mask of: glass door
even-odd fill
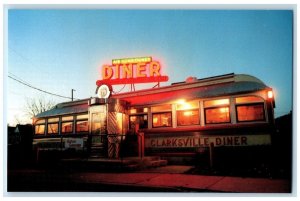
[[[106,131],[106,114],[103,112],[96,112],[91,114],[92,122],[91,121],[92,125],[91,132],[94,136],[95,135],[107,134]]]
[[[90,127],[89,128],[89,141],[88,139],[89,145],[88,144],[89,149],[89,157],[94,158],[103,158],[107,157],[107,114],[106,105],[96,105],[90,107],[89,110]]]

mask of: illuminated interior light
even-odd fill
[[[121,133],[122,133],[123,125],[123,114],[121,113],[117,113],[116,118],[117,116],[117,124],[118,132]]]
[[[179,108],[182,110],[187,110],[192,108],[191,104],[186,102],[184,99],[181,99],[175,102],[179,105],[181,106],[176,108],[180,109]]]
[[[158,118],[153,118],[153,123],[156,124],[157,124],[158,120]]]
[[[135,109],[131,109],[130,112],[130,114],[134,114],[138,111]]]
[[[191,105],[187,103],[186,103],[182,105],[182,109],[185,110],[191,109]]]
[[[220,112],[225,113],[229,112],[228,111],[228,108],[226,107],[222,107],[224,108],[220,108]]]
[[[190,116],[194,113],[191,111],[186,111],[182,114],[184,114],[184,116]]]
[[[176,101],[177,104],[181,104],[182,105],[186,103],[187,102],[183,99],[180,99]]]
[[[228,105],[229,103],[229,99],[220,99],[216,100],[209,100],[204,102],[204,106],[207,107],[217,106],[222,105]]]
[[[222,105],[229,104],[229,99],[222,99],[218,100],[215,100],[215,105]]]
[[[273,91],[268,91],[267,94],[268,98],[271,99],[273,98]]]

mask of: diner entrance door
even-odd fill
[[[107,157],[107,106],[105,105],[96,105],[98,106],[94,106],[90,107],[89,113],[91,122],[90,123],[90,145],[91,149],[90,153],[90,157],[99,158],[103,158]]]

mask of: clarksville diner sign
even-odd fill
[[[168,76],[161,75],[161,66],[159,62],[151,59],[153,57],[138,57],[136,58],[113,59],[111,65],[103,65],[102,70],[102,80],[97,80],[96,85],[100,86],[104,84],[109,85],[131,84],[140,83],[163,82],[168,81]]]
[[[181,148],[204,147],[208,147],[212,144],[215,146],[242,146],[265,145],[270,145],[271,141],[270,136],[262,134],[263,135],[252,136],[254,135],[232,136],[215,136],[211,137],[205,136],[195,136],[161,137],[151,137],[145,139],[145,148]]]

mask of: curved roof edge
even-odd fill
[[[173,97],[172,94],[175,91],[183,91],[180,93],[186,93],[190,90],[193,90],[197,88],[201,88],[200,93],[201,91],[201,97],[206,97],[220,95],[224,95],[225,92],[229,94],[231,93],[235,93],[238,91],[243,91],[260,90],[264,88],[270,88],[259,79],[253,76],[246,74],[238,74],[230,73],[232,74],[227,74],[211,77],[201,79],[197,79],[192,82],[181,82],[171,85],[158,88],[145,89],[136,91],[117,94],[111,96],[115,98],[126,99],[134,99],[138,96],[145,96],[166,93],[171,93],[170,97]],[[85,99],[67,102],[63,102],[58,104],[51,109],[47,111],[37,114],[34,118],[39,118],[49,116],[61,115],[74,113],[87,112],[89,105],[88,101],[93,97]],[[193,92],[193,95],[200,96],[197,92]],[[189,96],[189,93],[184,95]],[[160,99],[162,97],[157,97]],[[214,86],[218,86],[217,88]]]
[[[49,117],[53,116],[70,114],[75,113],[80,113],[87,112],[88,110],[88,100],[90,99],[81,99],[83,100],[79,100],[67,102],[59,103],[49,110],[43,112],[36,115],[35,116],[34,118],[38,118]]]
[[[255,77],[251,75],[245,74],[235,74],[234,79],[235,82],[247,81],[251,82],[255,82],[260,83],[264,85],[266,85],[266,84],[256,77]]]
[[[222,75],[199,79],[196,79],[192,82],[180,82],[171,84],[171,85],[158,88],[146,89],[138,90],[136,91],[113,94],[113,97],[118,98],[124,98],[132,96],[137,96],[149,94],[161,93],[169,91],[174,91],[182,89],[186,89],[199,87],[203,87],[207,86],[224,84],[229,83],[249,82],[256,83],[260,83],[258,84],[265,86],[263,87],[268,87],[262,81],[255,77],[250,75],[244,74],[239,74],[229,73],[231,74],[226,74]]]

